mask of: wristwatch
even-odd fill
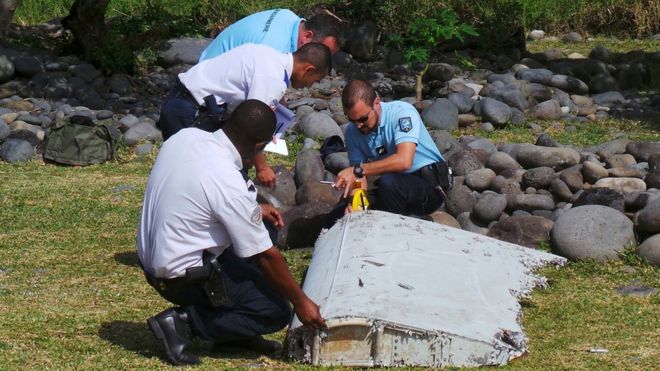
[[[354,166],[353,172],[357,179],[358,178],[362,178],[363,176],[363,169],[361,166],[361,164]]]

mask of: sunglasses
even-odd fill
[[[362,124],[368,121],[370,115],[373,109],[372,107],[369,112],[365,115],[354,120],[352,120],[356,123],[360,123]]]

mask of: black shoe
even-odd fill
[[[190,365],[197,364],[201,361],[198,356],[186,352],[186,348],[191,344],[191,331],[187,314],[181,308],[170,308],[147,320],[148,325],[158,339],[162,341],[165,347],[168,358],[174,365]]]

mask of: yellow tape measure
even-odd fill
[[[352,211],[362,211],[366,210],[369,206],[369,201],[368,203],[367,195],[364,189],[357,189],[353,195],[352,198],[352,204],[351,202]]]

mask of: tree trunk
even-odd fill
[[[426,64],[422,71],[419,72],[416,77],[416,97],[417,103],[421,103],[423,99],[423,78],[429,67],[429,63],[426,63]]]
[[[72,6],[69,15],[63,19],[62,24],[72,32],[74,39],[74,43],[78,53],[86,60],[91,60],[93,50],[102,43],[105,35],[106,26],[104,20],[106,10],[110,0],[76,0]]]
[[[12,18],[18,4],[19,4],[19,0],[0,0],[0,38],[3,38],[7,35]]]

